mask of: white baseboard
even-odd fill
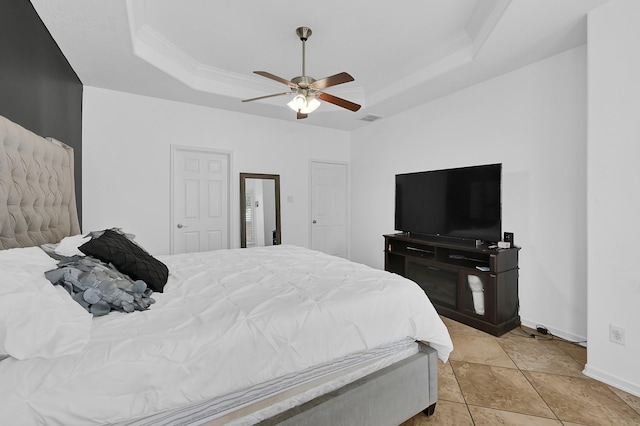
[[[631,394],[640,397],[640,385],[629,382],[624,379],[611,375],[595,368],[591,367],[587,364],[582,372],[587,376],[607,384]]]
[[[578,343],[582,346],[587,346],[586,340],[587,341],[586,337],[580,336],[575,335],[561,330],[555,329],[549,327],[544,324],[538,323],[522,318],[521,319],[522,325],[529,327],[535,330],[538,325],[542,325],[547,328],[550,334],[559,337],[568,341]]]

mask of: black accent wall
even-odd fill
[[[74,159],[78,213],[82,224],[82,95],[83,85],[36,12],[29,0],[0,0],[0,114],[39,135],[53,137],[73,147],[75,155]]]

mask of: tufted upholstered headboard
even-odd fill
[[[56,243],[66,236],[80,234],[80,229],[76,206],[74,178],[73,148],[52,139],[48,140],[39,136],[0,115],[0,249],[35,246],[47,243]]]

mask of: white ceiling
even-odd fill
[[[388,117],[425,102],[585,43],[586,39],[586,12],[610,0],[399,0],[394,2],[363,0],[217,0],[30,0],[84,85],[208,106],[330,128],[353,130],[369,123],[361,119],[369,114]],[[288,96],[247,103],[240,100],[288,91],[286,86],[251,73],[255,70],[266,71],[288,80],[301,74],[302,46],[294,31],[299,26],[311,27],[313,33],[306,44],[306,74],[318,79],[344,71],[352,75],[356,81],[325,89],[329,93],[363,105],[356,113],[325,103],[305,120],[296,120],[295,113],[285,106]]]

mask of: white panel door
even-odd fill
[[[172,254],[215,250],[229,247],[229,154],[192,148],[172,147]]]
[[[348,254],[347,168],[347,164],[320,162],[311,162],[311,248],[329,254],[347,258]]]

